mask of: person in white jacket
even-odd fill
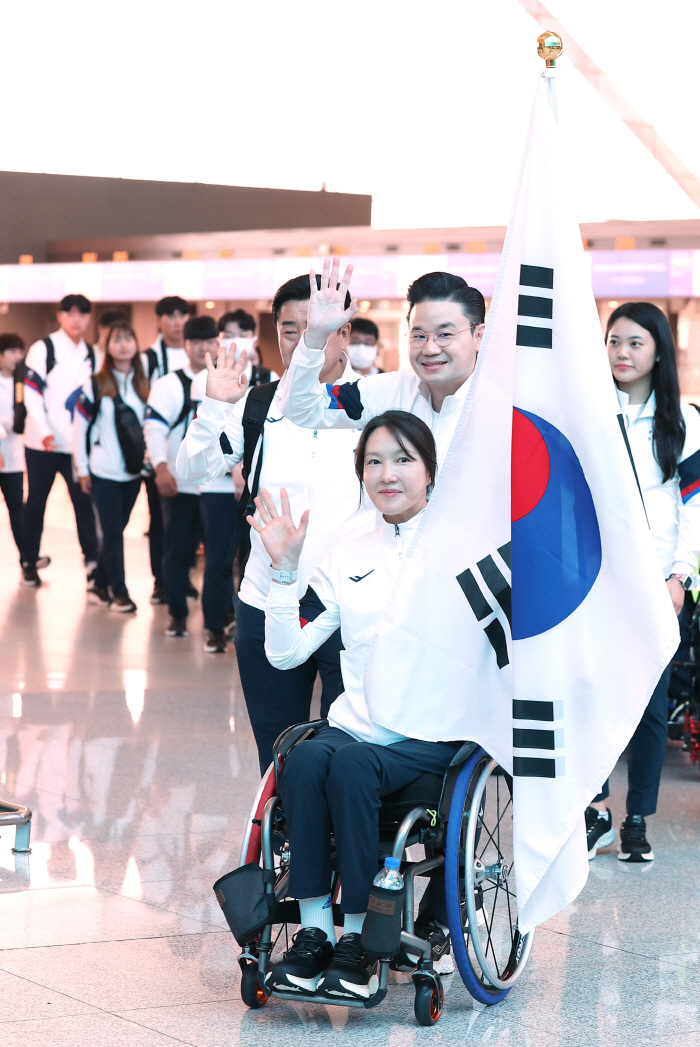
[[[422,741],[420,717],[416,720],[416,737],[405,737],[376,723],[365,693],[364,675],[379,621],[390,597],[401,560],[419,526],[436,474],[436,445],[426,424],[405,411],[390,411],[369,421],[356,450],[357,476],[378,511],[376,530],[334,546],[312,575],[306,595],[300,601],[295,583],[310,516],[306,510],[295,527],[285,490],[281,490],[281,514],[267,490],[256,499],[257,513],[251,521],[269,556],[272,582],[266,604],[266,650],[271,663],[286,671],[305,661],[335,629],[340,628],[344,648],[341,654],[344,690],[330,707],[326,723],[310,739],[293,748],[283,764],[279,785],[288,828],[291,854],[290,894],[300,902],[301,927],[290,950],[269,972],[267,985],[278,990],[322,992],[363,999],[376,989],[376,961],[364,954],[360,934],[377,865],[380,798],[404,787],[425,772],[442,776],[462,743],[448,734],[443,741]],[[335,935],[330,900],[331,868],[331,832],[334,837],[342,888],[343,935],[334,950]],[[432,927],[423,930],[419,916],[417,933],[429,940]],[[426,724],[432,713],[428,699],[423,714]]]
[[[102,366],[92,380],[85,383],[77,403],[73,424],[73,460],[82,491],[91,496],[98,512],[103,537],[98,563],[97,585],[88,596],[89,601],[123,613],[135,612],[137,608],[128,591],[125,578],[123,535],[141,486],[141,470],[130,471],[125,460],[123,442],[131,437],[120,421],[126,409],[134,413],[129,421],[143,427],[149,384],[143,370],[135,332],[127,320],[117,320],[109,329]],[[134,447],[126,450],[139,458],[139,446]]]
[[[59,329],[46,339],[40,339],[31,346],[26,357],[27,372],[24,381],[24,396],[27,413],[24,437],[28,485],[28,496],[22,514],[22,585],[36,588],[42,584],[37,571],[46,503],[57,474],[61,474],[65,480],[74,509],[79,540],[86,567],[88,592],[94,588],[97,565],[98,543],[94,515],[90,498],[82,491],[72,475],[72,419],[78,395],[94,370],[94,350],[83,339],[90,320],[91,304],[82,294],[69,294],[62,299],[57,314]]]
[[[353,454],[361,434],[351,427],[342,432],[314,431],[295,426],[282,415],[279,397],[285,381],[250,390],[245,374],[247,360],[221,348],[216,368],[209,360],[206,394],[178,452],[177,469],[181,481],[211,481],[230,472],[244,457],[246,429],[251,430],[247,411],[254,395],[266,390],[269,398],[248,481],[252,487],[259,463],[259,485],[276,494],[285,486],[295,515],[311,505],[313,517],[300,569],[299,586],[301,596],[313,570],[336,540],[369,531],[374,524],[374,510],[359,504]],[[270,584],[267,556],[257,534],[251,533],[251,551],[241,584],[236,612],[235,643],[239,673],[263,774],[271,761],[273,743],[284,728],[308,718],[317,672],[322,682],[321,709],[324,716],[341,683],[339,634],[332,636],[306,662],[290,672],[279,672],[267,659],[264,646],[264,610]],[[282,360],[288,367],[306,322],[309,293],[309,278],[299,275],[277,289],[272,306]],[[323,371],[330,382],[353,377],[345,356],[350,324],[344,325],[328,337]]]
[[[658,307],[648,302],[630,302],[617,307],[608,320],[606,338],[609,358],[627,438],[658,557],[676,614],[683,608],[686,589],[696,571],[700,549],[700,415],[695,408],[680,402],[674,341],[668,319]],[[655,857],[647,836],[646,817],[655,814],[668,733],[668,691],[672,665],[664,671],[633,736],[628,748],[628,770],[627,815],[621,826],[618,859],[629,862],[649,862]],[[589,859],[595,857],[598,848],[611,845],[615,836],[611,813],[605,804],[610,792],[607,781],[586,812]]]
[[[296,349],[282,393],[282,408],[284,415],[297,425],[317,430],[362,427],[374,416],[390,409],[401,409],[416,414],[430,427],[436,442],[439,464],[443,462],[468,392],[484,330],[485,304],[483,295],[460,277],[444,272],[429,273],[416,279],[408,288],[409,355],[412,371],[402,370],[360,377],[354,374],[351,381],[332,383],[320,378],[326,340],[341,324],[350,322],[357,309],[356,299],[344,306],[353,268],[349,264],[339,284],[339,259],[325,259],[319,287],[310,297],[306,329]],[[309,280],[316,282],[313,269]]]
[[[25,465],[23,441],[21,435],[15,431],[15,392],[16,370],[24,357],[24,343],[19,335],[9,333],[0,335],[0,487],[7,507],[12,533],[21,559],[21,518],[24,498],[23,493],[24,469]]]

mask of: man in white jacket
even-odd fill
[[[25,428],[25,442],[28,483],[28,496],[22,513],[22,585],[37,588],[41,583],[37,570],[46,503],[57,473],[62,475],[67,485],[75,513],[78,535],[87,571],[88,591],[94,586],[98,555],[98,542],[91,500],[73,479],[71,457],[73,412],[83,386],[94,370],[94,350],[83,339],[90,320],[91,304],[82,294],[71,294],[62,298],[57,315],[60,329],[45,339],[40,339],[31,346],[26,357],[27,373],[24,380],[24,396],[27,413]]]
[[[345,299],[353,268],[347,267],[343,280],[339,283],[339,259],[325,259],[320,288],[310,299],[307,328],[294,353],[282,394],[283,414],[297,425],[316,429],[361,428],[373,417],[392,409],[401,409],[417,415],[430,427],[436,442],[439,466],[443,462],[468,391],[484,329],[485,305],[483,295],[460,277],[442,272],[429,273],[416,279],[408,289],[409,315],[409,355],[412,371],[402,370],[354,378],[350,382],[331,384],[322,377],[325,341],[338,324],[348,323],[358,308],[355,299],[347,309]]]
[[[295,520],[310,507],[309,531],[296,585],[303,597],[312,572],[333,544],[373,529],[376,512],[360,503],[360,490],[354,470],[354,451],[360,436],[358,427],[335,433],[302,429],[283,418],[280,405],[284,374],[278,386],[262,386],[249,391],[243,354],[236,363],[221,352],[216,370],[210,362],[207,393],[178,453],[177,468],[181,481],[209,481],[228,472],[244,458],[244,429],[251,427],[247,401],[267,388],[269,397],[248,483],[258,474],[258,484],[277,497],[281,488],[286,488]],[[341,684],[339,631],[327,641],[304,664],[285,672],[271,666],[265,654],[265,605],[271,582],[270,561],[258,535],[252,534],[251,551],[241,586],[236,614],[235,646],[242,686],[263,772],[270,763],[273,742],[282,730],[309,717],[313,685],[318,671],[322,681],[321,713],[324,717]],[[302,275],[281,286],[272,300],[282,360],[287,368],[306,324],[309,294],[309,279]],[[327,381],[352,380],[353,373],[345,358],[350,323],[346,323],[328,337],[322,372]]]

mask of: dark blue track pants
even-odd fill
[[[314,737],[295,746],[284,763],[280,781],[280,793],[287,821],[291,856],[289,895],[296,898],[320,897],[329,891],[331,880],[331,860],[330,837],[334,833],[342,891],[341,904],[343,912],[356,914],[366,911],[372,882],[377,873],[379,842],[378,820],[382,797],[406,786],[423,774],[443,775],[460,746],[461,742],[432,742],[409,739],[386,746],[356,741],[342,730],[325,725]]]
[[[127,593],[125,575],[123,533],[128,522],[141,486],[141,478],[120,482],[91,475],[92,495],[99,517],[102,534],[102,544],[99,556],[100,579],[110,588],[114,597]]]
[[[22,562],[35,565],[39,555],[47,500],[57,474],[61,474],[66,483],[73,506],[76,520],[79,543],[86,563],[98,561],[98,543],[93,506],[90,496],[84,493],[73,479],[71,455],[66,453],[41,451],[26,447],[25,453],[28,481],[28,496],[23,510],[21,522]]]
[[[164,528],[163,549],[163,573],[166,596],[170,615],[174,617],[186,618],[188,613],[187,602],[187,591],[189,584],[189,571],[194,560],[199,539],[200,509],[199,502],[200,496],[195,494],[180,493],[173,498],[160,497]]]
[[[217,492],[205,493],[199,495],[205,553],[205,564],[202,594],[202,607],[205,629],[215,631],[222,631],[226,623],[226,616],[233,608],[233,577],[232,570],[224,574],[229,547],[235,524],[238,503],[233,493]]]
[[[13,537],[21,558],[21,519],[23,507],[23,472],[0,473],[0,487],[6,503]]]

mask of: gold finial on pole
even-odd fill
[[[558,34],[551,31],[547,31],[538,36],[537,47],[537,52],[540,57],[545,60],[546,68],[555,68],[557,59],[563,51],[563,43],[561,38]]]

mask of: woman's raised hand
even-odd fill
[[[303,513],[298,528],[295,527],[291,515],[288,496],[285,488],[281,488],[280,494],[282,514],[278,514],[273,500],[268,491],[263,489],[255,500],[257,511],[256,517],[247,516],[247,520],[253,529],[260,535],[264,546],[270,557],[273,570],[287,569],[293,571],[297,568],[308,525],[309,509]]]
[[[218,351],[217,363],[215,367],[209,352],[205,357],[207,370],[206,395],[212,399],[218,400],[232,404],[237,403],[244,395],[248,386],[248,380],[244,373],[247,360],[247,354],[245,350],[241,351],[239,358],[235,361],[235,349],[232,345],[229,351],[222,345]]]
[[[329,336],[350,321],[358,309],[357,300],[353,298],[348,309],[344,308],[353,269],[352,265],[348,265],[341,281],[339,282],[340,260],[335,256],[334,259],[325,258],[320,281],[320,289],[317,285],[315,270],[310,270],[310,296],[307,317],[307,328],[304,340],[308,348],[321,349],[325,346]]]

